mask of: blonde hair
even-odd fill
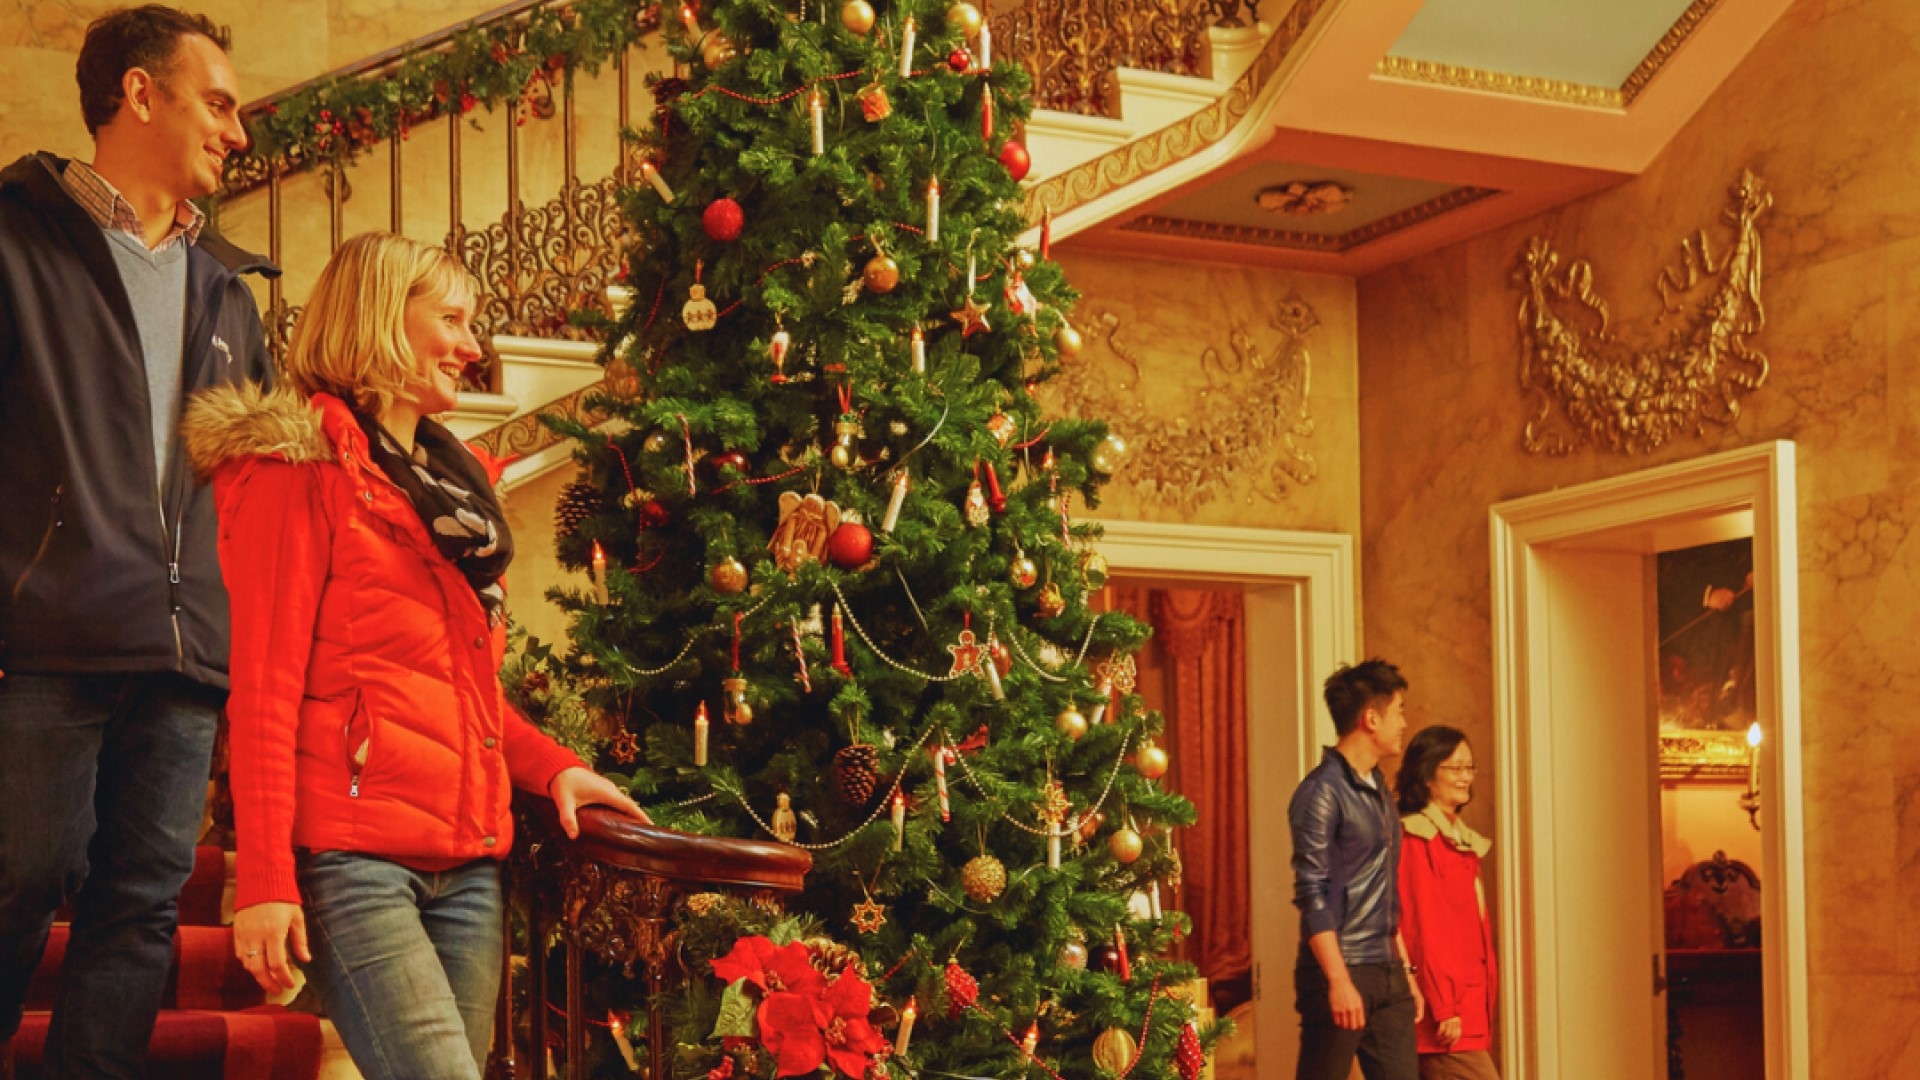
[[[377,417],[385,414],[396,397],[416,376],[416,359],[405,335],[405,304],[418,297],[473,296],[473,279],[456,257],[445,250],[390,233],[370,232],[349,239],[332,254],[291,332],[283,373],[304,396],[322,392],[341,398],[355,408]]]

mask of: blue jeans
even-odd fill
[[[501,977],[503,909],[499,862],[484,858],[444,872],[421,872],[373,856],[331,850],[301,855],[297,868],[314,963],[310,969],[332,1019],[357,1067],[368,1080],[479,1080],[487,1058]]]
[[[95,674],[9,674],[0,679],[0,827],[0,1043],[17,1032],[30,977],[42,957],[55,911],[65,900],[73,903],[72,928],[47,1043],[48,1076],[133,1077],[143,1075],[146,1052],[172,964],[178,894],[192,872],[218,716],[226,693],[171,673],[103,673]]]

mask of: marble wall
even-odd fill
[[[1417,683],[1419,720],[1458,724],[1484,746],[1491,744],[1488,507],[1498,501],[1780,437],[1798,442],[1803,699],[1813,1068],[1816,1078],[1920,1075],[1920,1042],[1911,1038],[1911,1013],[1920,993],[1919,896],[1905,880],[1920,858],[1920,728],[1908,716],[1920,676],[1910,642],[1920,635],[1920,606],[1911,599],[1920,570],[1920,363],[1920,144],[1904,121],[1920,112],[1920,7],[1907,0],[1806,0],[1791,10],[1648,171],[1623,186],[1366,278],[1359,285],[1363,570],[1368,648],[1408,667]],[[1653,280],[1699,228],[1720,242],[1727,187],[1748,167],[1769,182],[1777,203],[1764,219],[1766,328],[1755,343],[1772,358],[1772,377],[1735,422],[1637,457],[1583,449],[1564,459],[1528,456],[1521,447],[1520,347],[1512,273],[1530,235],[1546,235],[1571,257],[1590,259],[1623,341],[1663,341]],[[1491,829],[1496,809],[1485,799],[1467,811],[1476,828]]]

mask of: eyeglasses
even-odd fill
[[[1466,776],[1474,776],[1477,772],[1477,766],[1473,764],[1457,765],[1442,764],[1436,767],[1436,772],[1446,772]]]

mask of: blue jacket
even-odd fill
[[[162,492],[152,443],[146,372],[132,310],[102,229],[66,192],[55,173],[65,162],[45,154],[25,156],[0,173],[0,670],[41,672],[176,671],[218,688],[227,686],[229,607],[216,556],[216,521],[211,491],[197,482],[178,447]],[[259,314],[243,273],[278,274],[269,263],[226,242],[207,228],[189,254],[182,399],[212,384],[271,381],[272,367]]]
[[[1337,750],[1326,748],[1321,763],[1307,775],[1294,794],[1289,810],[1294,852],[1295,903],[1301,912],[1300,966],[1316,965],[1307,943],[1313,935],[1327,931],[1337,931],[1343,959],[1350,965],[1398,961],[1394,939],[1400,922],[1397,877],[1402,832],[1399,816],[1383,774],[1375,768],[1370,788]]]

